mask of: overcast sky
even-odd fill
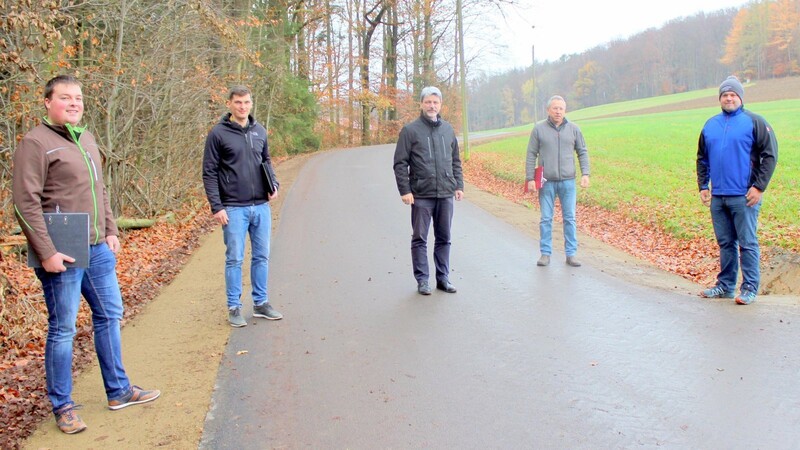
[[[520,7],[513,9],[507,8],[507,25],[497,24],[501,30],[498,42],[508,47],[504,57],[499,58],[497,73],[514,67],[526,67],[531,65],[531,46],[535,45],[536,61],[555,60],[566,54],[580,53],[594,47],[616,39],[623,39],[650,28],[658,28],[673,19],[693,15],[701,11],[710,12],[730,7],[737,7],[746,4],[747,0],[519,0]]]

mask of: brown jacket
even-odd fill
[[[116,236],[118,232],[103,179],[101,155],[93,135],[87,131],[77,134],[77,144],[67,127],[43,123],[27,133],[20,142],[13,156],[13,201],[17,218],[29,243],[40,259],[44,260],[57,253],[48,234],[42,213],[55,212],[57,208],[63,213],[89,213],[90,243],[94,245],[104,242],[106,236]]]

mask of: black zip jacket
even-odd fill
[[[231,114],[227,113],[221,118],[220,122],[213,127],[206,140],[203,162],[203,183],[212,213],[215,214],[227,206],[245,206],[262,204],[268,201],[261,165],[262,160],[268,162],[270,170],[279,187],[272,168],[265,128],[249,115],[248,124],[245,128],[230,120]]]
[[[458,143],[452,126],[447,122],[439,118],[435,123],[422,114],[419,118],[403,127],[399,136],[394,156],[394,170],[397,186],[401,196],[410,193],[419,198],[445,198],[454,196],[456,190],[463,191],[464,185]]]

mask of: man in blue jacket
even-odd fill
[[[442,103],[442,93],[437,87],[424,87],[421,93],[421,113],[419,118],[403,127],[399,136],[394,156],[394,170],[397,186],[403,203],[411,206],[412,235],[411,250],[414,277],[417,281],[419,294],[430,295],[427,247],[427,238],[431,221],[434,225],[434,257],[437,289],[453,294],[457,290],[449,280],[449,262],[451,227],[454,205],[453,199],[462,200],[464,185],[458,143],[452,126],[439,116]]]
[[[223,229],[223,236],[226,247],[225,278],[229,324],[234,327],[243,327],[248,324],[241,315],[242,271],[246,237],[249,232],[252,253],[250,270],[252,288],[253,316],[274,320],[282,319],[282,314],[272,308],[268,299],[267,288],[271,227],[271,212],[268,201],[278,196],[277,180],[274,195],[267,194],[261,163],[265,161],[271,171],[271,162],[265,128],[250,115],[253,104],[250,90],[243,86],[234,86],[229,92],[226,104],[229,110],[212,129],[206,140],[203,162],[203,182],[212,213]]]
[[[743,105],[744,90],[742,85],[736,77],[730,76],[719,86],[719,96],[722,112],[707,121],[699,137],[697,157],[697,178],[701,202],[710,208],[713,226],[720,252],[720,269],[715,286],[703,291],[700,295],[707,298],[734,298],[740,259],[743,278],[739,295],[735,297],[736,304],[748,305],[755,301],[760,281],[760,251],[757,235],[757,221],[763,194],[776,167],[778,150],[777,140],[771,127],[762,117],[746,110]]]

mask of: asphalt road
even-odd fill
[[[574,269],[563,264],[563,253],[556,253],[549,268],[535,267],[539,243],[469,202],[469,195],[455,206],[451,262],[457,295],[436,291],[429,297],[418,296],[410,265],[410,211],[399,199],[391,170],[393,145],[323,153],[307,162],[286,199],[279,228],[273,238],[269,287],[273,304],[286,315],[280,322],[251,319],[248,327],[233,331],[220,370],[200,449],[313,448],[317,449],[440,448],[797,448],[800,443],[800,309],[792,307],[756,303],[748,307],[648,288],[609,276],[590,264]],[[252,314],[248,297],[244,313]]]

